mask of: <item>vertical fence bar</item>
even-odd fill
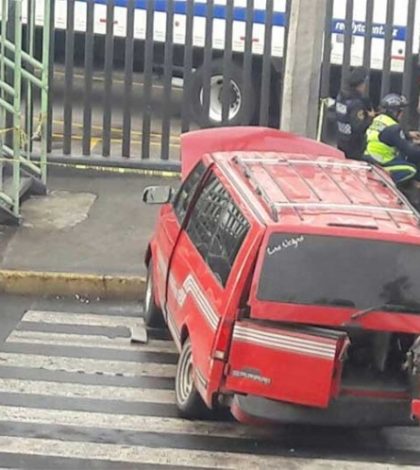
[[[252,72],[253,58],[253,28],[254,6],[254,0],[247,0],[246,8],[245,29],[244,47],[243,62],[243,71],[244,93],[243,100],[247,100],[252,99],[253,89],[253,76]]]
[[[49,80],[50,68],[53,66],[50,63],[50,27],[51,29],[53,20],[51,17],[51,3],[55,3],[55,0],[44,0],[44,25],[43,34],[42,65],[43,63],[41,82],[42,80],[41,99],[41,152],[40,159],[41,179],[44,184],[46,184],[47,178],[47,165],[48,143],[48,131],[47,120],[49,108]]]
[[[15,68],[14,73],[14,103],[13,126],[13,200],[14,204],[13,211],[15,217],[19,217],[20,207],[20,164],[21,142],[21,124],[20,120],[21,116],[21,80],[22,58],[22,26],[21,22],[22,10],[22,2],[20,0],[14,2],[14,28],[15,32],[14,43],[15,48],[14,61]]]
[[[282,76],[280,95],[279,116],[279,122],[281,122],[281,117],[283,102],[283,98],[284,80],[286,68],[287,55],[289,36],[290,23],[291,9],[291,0],[286,0],[285,21],[284,36],[285,34],[284,41],[283,54],[281,77]]]
[[[48,61],[49,65],[48,70],[48,101],[47,110],[48,108],[46,125],[47,129],[47,153],[51,153],[52,149],[53,119],[53,108],[54,86],[54,69],[55,47],[55,1],[48,1],[50,22],[48,26],[49,37],[48,41],[49,47],[49,56]]]
[[[181,126],[182,132],[186,132],[189,130],[190,126],[189,101],[191,96],[191,83],[193,64],[193,37],[194,15],[194,9],[195,7],[194,0],[189,0],[186,4],[186,31],[185,35],[184,58],[183,88],[182,117],[182,122]]]
[[[327,0],[327,5],[325,21],[324,32],[324,46],[322,63],[321,78],[321,98],[327,98],[330,94],[330,84],[331,62],[332,38],[333,5],[333,0]]]
[[[26,157],[29,161],[31,157],[32,146],[33,124],[33,86],[31,80],[26,80],[25,112],[25,130],[27,138],[25,143]],[[35,27],[35,0],[27,0],[27,16],[26,45],[26,52],[32,56],[34,55]],[[26,64],[26,69],[32,73],[34,72],[34,68],[30,64]]]
[[[127,25],[125,43],[124,66],[124,92],[123,107],[122,154],[124,157],[129,158],[131,154],[131,127],[132,99],[133,77],[134,51],[134,27],[135,5],[135,0],[129,0],[127,4],[126,21]]]
[[[5,75],[5,66],[4,62],[5,52],[5,45],[6,37],[8,8],[7,7],[7,0],[2,0],[1,32],[0,43],[0,79],[1,83],[5,83],[6,76]],[[3,106],[0,106],[0,129],[6,129],[6,111]],[[5,138],[5,134],[1,132],[0,137],[0,157],[2,160],[4,156],[3,151],[3,146]],[[3,168],[3,162],[1,159],[0,164],[0,191],[2,190]],[[0,88],[0,96],[2,100],[6,101],[6,94],[3,88]]]
[[[353,23],[353,14],[354,0],[347,0],[346,7],[345,23],[344,40],[343,64],[342,68],[341,85],[342,89],[343,88],[348,77],[350,72],[351,56],[352,43],[353,35],[352,37]]]
[[[410,97],[411,95],[412,79],[413,57],[414,33],[414,27],[416,8],[416,0],[409,0],[408,5],[407,25],[406,34],[406,40],[404,70],[403,79],[402,92],[405,96]]]
[[[105,47],[104,81],[103,121],[102,152],[103,157],[109,157],[111,149],[111,134],[112,112],[112,99],[113,77],[114,47],[114,0],[108,0],[107,5],[106,30]]]
[[[203,68],[203,82],[202,115],[208,118],[210,111],[210,99],[211,77],[211,73],[213,53],[213,28],[214,0],[208,0],[206,4],[206,18],[205,41],[204,49]]]
[[[153,0],[148,0],[147,3],[146,28],[145,49],[145,57],[143,93],[143,103],[144,101],[142,140],[142,159],[150,159],[150,142],[152,109],[152,86],[154,43],[154,9]]]
[[[406,126],[412,118],[413,111],[417,106],[417,102],[413,105],[412,101],[413,93],[413,77],[414,59],[413,55],[415,22],[416,6],[416,0],[409,0],[408,3],[407,24],[406,35],[405,54],[403,78],[402,91],[403,95],[407,96],[410,102],[410,113],[404,113],[403,120]]]
[[[92,122],[92,98],[93,76],[94,46],[94,2],[87,1],[86,22],[85,43],[84,54],[84,92],[83,115],[83,126],[82,149],[83,156],[91,156]]]
[[[0,81],[4,84],[6,79],[5,72],[5,66],[4,62],[5,52],[5,44],[7,27],[7,23],[8,9],[7,0],[2,0],[1,32],[0,43]],[[0,191],[4,190],[3,189],[3,157],[4,159],[3,147],[4,141],[6,137],[5,134],[0,134]],[[6,129],[6,111],[3,106],[0,106],[0,129]],[[0,96],[2,100],[6,100],[6,95],[3,89],[4,88],[0,88]]]
[[[63,151],[64,155],[70,155],[72,147],[72,116],[73,86],[74,64],[74,24],[75,0],[68,0],[67,5],[67,25],[66,34],[65,57],[65,74],[64,105],[64,130]]]
[[[367,0],[366,7],[366,26],[364,42],[363,61],[363,66],[370,71],[371,67],[372,38],[373,18],[374,4],[374,0]]]
[[[162,123],[161,158],[163,160],[168,160],[170,151],[170,129],[172,109],[171,103],[173,64],[173,41],[174,19],[174,0],[167,0],[166,19],[166,32],[164,58],[164,78],[163,103],[165,108]]]
[[[262,67],[261,92],[260,98],[259,123],[262,126],[267,126],[269,121],[270,100],[271,90],[271,66],[272,44],[273,7],[274,8],[273,0],[267,0],[266,4],[265,21],[264,47]]]
[[[393,33],[394,25],[393,27],[394,9],[394,0],[387,0],[386,22],[385,29],[384,57],[383,64],[383,68],[381,88],[381,97],[387,94],[390,90],[391,69],[392,51]]]
[[[221,116],[223,125],[228,125],[230,116],[232,95],[234,92],[231,82],[232,76],[232,65],[233,55],[232,51],[233,31],[234,9],[234,0],[227,0],[226,5],[225,37],[223,63],[223,77],[222,100],[222,116]]]
[[[6,23],[6,38],[14,44],[15,38],[15,8],[15,2],[8,1],[8,19]],[[14,76],[17,72],[16,67],[12,71],[10,67],[6,67],[5,72],[5,79],[8,85],[14,87]],[[14,118],[12,113],[6,111],[5,120],[5,128],[10,129],[14,127],[14,123],[13,122]],[[5,135],[5,143],[9,148],[13,148],[13,133],[8,131]],[[5,52],[5,57],[7,57],[14,62],[14,54],[6,49]],[[12,102],[14,100],[9,100]]]

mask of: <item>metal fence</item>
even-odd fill
[[[34,58],[35,46],[35,0],[27,3],[27,10],[23,12],[21,0],[1,0],[0,69],[0,222],[18,223],[20,218],[20,201],[29,191],[39,194],[45,193],[47,170],[46,162],[47,154],[47,130],[48,92],[50,21],[50,0],[40,1],[46,25],[39,42],[41,53],[41,60]],[[24,12],[28,21],[24,32],[22,18]],[[33,158],[36,153],[37,159]]]
[[[88,158],[104,157],[109,160],[122,156],[123,163],[173,167],[179,160],[179,135],[187,130],[220,125],[278,125],[283,60],[273,56],[272,35],[274,20],[285,19],[274,12],[274,0],[267,0],[265,11],[256,11],[253,0],[247,0],[246,8],[237,9],[232,0],[221,6],[212,0],[205,2],[167,0],[163,2],[127,0],[124,21],[126,25],[124,37],[117,35],[116,5],[114,0],[107,0],[105,8],[98,13],[95,2],[87,1],[85,13],[85,34],[75,31],[75,9],[78,2],[68,0],[66,32],[57,32],[55,39],[55,69],[52,87],[53,114],[49,145],[52,154]],[[243,28],[241,53],[234,41],[233,27],[237,27],[238,14]],[[136,39],[135,19],[144,14],[144,38]],[[264,30],[260,53],[254,54],[256,26]],[[223,44],[215,44],[216,28],[220,28],[220,15],[224,21]],[[99,35],[94,33],[94,20],[99,13],[104,26],[104,34]],[[204,32],[205,42],[198,47],[195,37],[198,27]],[[179,16],[182,12],[183,39],[179,39]],[[164,30],[164,37],[156,41],[156,29]],[[164,2],[165,7],[163,29],[160,7]],[[138,8],[141,3],[144,9],[139,13]]]
[[[287,49],[287,27],[291,1],[287,1],[286,12],[277,12],[274,0],[267,0],[265,10],[258,10],[255,0],[246,0],[246,7],[238,8],[234,0],[228,0],[222,5],[212,0],[206,2],[170,0],[126,0],[124,11],[116,0],[79,2],[68,0],[65,30],[57,30],[55,37],[55,61],[51,91],[52,114],[49,130],[49,149],[52,156],[73,156],[84,162],[96,160],[147,167],[175,167],[179,159],[179,135],[191,129],[221,125],[266,125],[277,127],[280,123],[282,80]],[[322,68],[321,98],[335,96],[353,65],[362,64],[371,69],[371,92],[374,103],[389,90],[400,91],[417,100],[418,55],[413,50],[417,0],[407,0],[407,25],[404,30],[405,53],[395,59],[394,48],[398,40],[394,36],[394,22],[395,0],[380,1],[382,7],[386,4],[386,23],[379,28],[373,21],[376,0],[365,0],[364,31],[355,32],[361,20],[354,21],[353,14],[357,0],[338,0],[345,8],[345,17],[339,25],[333,18],[334,0],[328,0],[328,11],[325,23],[325,41]],[[363,51],[360,57],[353,57],[356,46]],[[378,58],[378,40],[383,48],[382,57]],[[100,33],[96,30],[98,17],[103,29]],[[331,139],[331,134],[324,132],[324,138]],[[201,44],[197,36],[203,37]]]

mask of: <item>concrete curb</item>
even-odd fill
[[[106,299],[140,300],[144,298],[145,284],[145,278],[138,276],[81,274],[75,273],[41,272],[32,271],[0,270],[0,293],[24,295],[51,296],[61,296],[68,297],[77,295],[83,297]]]

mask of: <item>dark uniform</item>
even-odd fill
[[[352,71],[347,81],[345,89],[341,90],[336,101],[336,114],[338,135],[337,144],[338,148],[345,153],[346,157],[352,159],[362,159],[366,145],[366,139],[365,134],[372,121],[372,119],[369,113],[372,107],[370,101],[361,90],[363,89],[368,78],[368,73],[364,68],[358,67]]]

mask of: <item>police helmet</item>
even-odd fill
[[[406,97],[395,93],[391,93],[391,94],[386,95],[382,100],[380,104],[381,108],[382,108],[386,111],[400,111],[407,107],[409,103]]]

